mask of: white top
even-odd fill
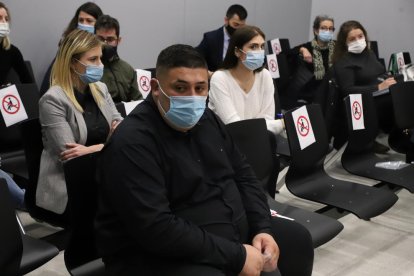
[[[256,73],[254,83],[251,89],[248,93],[244,92],[232,75],[229,70],[220,70],[215,72],[212,76],[210,81],[209,102],[209,108],[215,112],[220,118],[226,124],[241,120],[257,118],[262,118],[266,119],[267,128],[274,133],[278,134],[283,131],[283,125],[281,120],[275,120],[274,84],[268,69],[264,69],[260,72]]]

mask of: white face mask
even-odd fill
[[[367,46],[365,38],[361,38],[348,44],[348,52],[354,53],[356,54],[360,54],[366,47]]]
[[[8,36],[10,32],[9,23],[5,22],[7,23],[0,23],[0,38]]]

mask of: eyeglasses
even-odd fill
[[[99,40],[107,44],[111,44],[118,41],[118,38],[114,37],[109,37],[105,38],[101,36],[97,36]]]
[[[329,31],[334,32],[335,30],[335,28],[333,27],[325,27],[323,26],[318,29],[324,31]]]

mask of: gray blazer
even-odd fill
[[[53,86],[42,96],[39,102],[39,117],[42,128],[42,137],[44,149],[41,156],[39,178],[36,193],[36,205],[45,209],[61,214],[65,211],[67,203],[67,193],[62,161],[60,161],[60,153],[66,149],[65,144],[74,142],[80,144],[85,144],[87,139],[87,127],[82,113],[78,111],[63,91],[61,87],[57,86]],[[113,121],[122,119],[115,106],[105,84],[100,82],[97,82],[104,98],[104,103],[99,108],[110,126]]]

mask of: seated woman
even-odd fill
[[[296,71],[293,75],[297,77],[291,82],[293,82],[288,91],[296,96],[299,103],[311,103],[318,100],[317,97],[323,95],[317,95],[321,86],[323,79],[332,65],[332,55],[334,50],[335,42],[333,39],[333,34],[335,30],[334,25],[334,20],[332,17],[325,15],[320,15],[315,18],[313,25],[314,40],[294,47],[289,53],[289,59],[297,61]],[[308,77],[303,78],[304,74]]]
[[[101,43],[95,35],[82,30],[75,30],[64,38],[59,49],[57,56],[52,68],[51,81],[52,86],[39,101],[39,117],[42,128],[44,149],[41,158],[39,177],[36,195],[36,205],[45,209],[61,214],[65,211],[67,203],[66,186],[62,163],[66,160],[101,150],[105,142],[122,118],[117,111],[105,84],[98,82],[103,74],[103,66],[100,59],[102,55]]]
[[[60,41],[59,42],[59,46],[64,38],[75,29],[79,29],[87,31],[91,33],[96,32],[94,27],[97,20],[103,13],[100,7],[96,4],[92,2],[87,2],[79,6],[71,20],[66,28],[63,33]],[[50,85],[50,79],[51,69],[54,61],[54,59],[46,72],[41,85],[40,91],[40,95],[42,95],[49,89]]]
[[[6,78],[7,78],[9,71],[13,68],[16,72],[19,78],[22,83],[33,83],[34,81],[25,63],[22,55],[19,49],[12,44],[11,44],[9,36],[10,30],[10,13],[8,9],[4,3],[0,2],[0,67],[0,86],[8,83]]]
[[[357,21],[351,20],[342,24],[338,34],[333,56],[333,60],[336,78],[343,97],[350,94],[361,93],[370,93],[388,88],[391,85],[397,83],[393,77],[385,77],[386,70],[383,65],[379,62],[375,54],[369,47],[369,42],[367,32],[363,26]],[[394,122],[391,99],[389,94],[374,98],[380,127],[384,132],[388,132],[392,129]],[[376,143],[376,152],[383,153],[390,149],[380,144]]]
[[[252,26],[244,26],[235,31],[230,40],[228,49],[223,64],[222,69],[215,72],[212,76],[210,81],[209,106],[222,120],[226,124],[245,119],[260,118],[266,119],[267,126],[269,130],[276,134],[282,132],[284,128],[284,124],[282,120],[275,120],[275,115],[274,86],[272,78],[268,70],[264,68],[264,55],[265,35],[258,27]]]

